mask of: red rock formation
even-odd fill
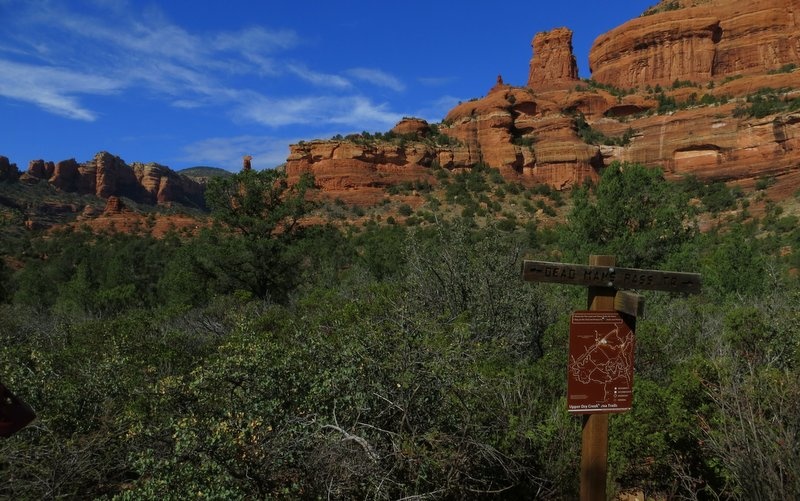
[[[599,37],[590,51],[590,64],[594,80],[621,88],[629,88],[670,84],[676,80],[691,81],[703,83],[737,75],[757,75],[800,61],[800,7],[795,0],[711,0],[704,2],[682,2],[688,7],[660,12],[635,19]]]
[[[78,191],[79,184],[78,180],[81,174],[79,170],[79,164],[73,159],[56,162],[54,169],[53,174],[49,179],[50,183],[61,190],[71,192]]]
[[[109,196],[106,202],[106,205],[104,209],[104,213],[109,214],[118,214],[123,212],[126,208],[126,207],[120,198],[115,196]]]
[[[511,89],[512,87],[511,85],[505,84],[503,80],[502,75],[498,75],[497,78],[496,84],[490,89],[489,94],[499,92],[503,92]]]
[[[399,182],[433,178],[428,168],[434,159],[433,151],[421,145],[412,143],[405,146],[389,143],[378,143],[367,145],[359,145],[346,141],[314,141],[290,146],[291,153],[286,166],[287,176],[291,182],[295,180],[302,174],[308,172],[313,173],[316,183],[325,191],[338,193],[361,188],[384,188]]]
[[[92,194],[102,198],[108,198],[112,196],[123,196],[142,203],[168,203],[175,202],[200,207],[204,207],[204,186],[193,179],[178,174],[167,167],[155,163],[147,164],[135,163],[130,167],[122,159],[107,152],[100,152],[91,160],[80,165],[73,159],[61,161],[55,164],[41,160],[30,161],[28,170],[24,175],[25,179],[34,182],[38,180],[46,180],[60,190],[85,194]]]
[[[422,119],[405,117],[390,131],[398,135],[414,134],[423,137],[427,136],[429,132],[429,126],[428,122]]]
[[[529,77],[527,87],[542,91],[572,87],[579,80],[577,63],[573,53],[572,40],[573,32],[566,28],[558,28],[549,32],[539,33],[532,40],[533,56],[530,63]]]
[[[141,190],[145,193],[144,197],[152,203],[166,203],[175,202],[200,207],[204,207],[204,186],[194,180],[176,173],[167,167],[156,163],[145,164],[134,162],[131,167],[134,176]]]
[[[27,173],[31,176],[40,179],[46,180],[51,178],[54,172],[55,167],[53,162],[46,162],[40,159],[30,161]]]
[[[98,197],[107,198],[113,195],[134,195],[130,198],[140,198],[137,196],[141,190],[133,171],[122,159],[107,152],[100,152],[95,157],[94,161],[95,183],[95,193]]]
[[[11,182],[15,181],[19,178],[20,174],[16,165],[9,162],[8,158],[4,156],[0,156],[0,182],[6,181],[7,182],[11,181]]]
[[[526,183],[545,182],[560,188],[597,176],[600,168],[617,159],[664,167],[670,177],[694,174],[702,179],[749,180],[770,174],[789,180],[800,165],[800,113],[777,112],[758,119],[733,111],[748,104],[745,98],[764,86],[775,89],[800,87],[800,69],[792,73],[790,64],[800,65],[800,15],[797,0],[680,0],[681,9],[671,0],[652,9],[653,14],[636,19],[596,39],[590,58],[594,79],[607,87],[578,82],[571,50],[571,31],[562,28],[534,37],[534,52],[527,89],[509,86],[500,79],[485,97],[462,103],[449,112],[438,130],[455,141],[446,145],[423,140],[399,145],[379,142],[365,146],[346,141],[321,141],[292,146],[287,173],[314,172],[323,190],[378,189],[407,179],[430,165],[432,159],[446,169],[464,169],[482,163],[499,169],[507,178]],[[583,141],[591,131],[605,134],[594,145]],[[614,88],[640,88],[632,94],[617,93]],[[800,97],[799,89],[780,98],[790,100]],[[591,130],[577,131],[578,116]],[[646,85],[663,87],[664,93],[647,91]],[[625,135],[631,140],[625,144],[612,144]],[[675,102],[671,110],[662,106],[671,99]],[[672,89],[674,80],[684,81],[683,85]]]
[[[731,180],[753,178],[790,172],[800,166],[800,113],[778,114],[759,119],[755,118],[736,119],[732,115],[734,104],[714,108],[714,114],[705,108],[690,109],[669,115],[648,117],[634,122],[638,133],[629,147],[608,149],[603,152],[611,160],[631,161],[663,166],[668,174],[675,176],[691,174],[705,180]],[[605,131],[609,134],[620,134],[624,125],[610,121],[604,124],[596,124],[597,128]]]

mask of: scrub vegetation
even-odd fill
[[[440,202],[427,204],[412,226],[373,221],[360,227],[297,224],[309,210],[310,179],[289,187],[280,171],[247,172],[210,181],[208,201],[214,223],[191,235],[95,234],[79,229],[57,233],[8,233],[0,245],[0,379],[35,409],[39,419],[10,439],[0,440],[0,497],[11,499],[402,499],[577,499],[581,420],[566,413],[567,332],[570,312],[585,308],[585,290],[521,280],[522,258],[585,263],[590,254],[615,254],[618,266],[701,272],[705,283],[700,296],[646,292],[647,314],[637,322],[634,410],[610,419],[609,490],[643,490],[648,499],[786,499],[800,497],[800,288],[800,234],[796,217],[774,208],[761,219],[731,220],[700,233],[695,222],[699,214],[736,208],[743,194],[725,186],[666,182],[660,171],[629,163],[607,167],[598,182],[563,194],[543,187],[535,191],[567,214],[566,221],[555,226],[537,225],[532,192],[514,184],[495,184],[491,169],[441,177]],[[524,196],[531,212],[514,213],[493,204]],[[466,213],[441,211],[446,204],[458,204]]]

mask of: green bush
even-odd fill
[[[562,234],[562,246],[585,262],[589,254],[609,254],[617,256],[618,262],[627,266],[647,268],[658,264],[693,237],[694,230],[690,220],[690,210],[686,194],[675,185],[664,180],[662,171],[635,164],[614,163],[604,170],[592,196],[589,189],[579,188],[573,192],[574,205]]]
[[[578,135],[585,143],[598,145],[601,144],[611,146],[624,146],[628,145],[635,132],[632,128],[628,128],[622,136],[618,137],[611,137],[607,136],[601,132],[594,129],[589,125],[582,113],[575,116],[575,124]]]
[[[787,89],[778,89],[764,88],[753,94],[747,96],[745,105],[736,106],[732,116],[739,118],[763,118],[769,115],[800,110],[800,98],[796,98],[790,99],[787,95]]]
[[[487,185],[490,172],[484,165],[452,179],[463,193],[464,218],[423,210],[407,215],[414,228],[375,216],[361,226],[293,226],[291,220],[305,208],[280,178],[241,178],[214,203],[216,224],[194,237],[172,234],[161,240],[142,235],[93,234],[77,231],[14,235],[14,246],[4,241],[0,281],[7,291],[0,309],[0,379],[37,410],[38,422],[0,444],[0,499],[179,499],[209,496],[219,499],[393,499],[433,497],[445,499],[577,499],[581,420],[566,413],[566,367],[570,311],[585,308],[585,289],[525,282],[519,276],[522,258],[584,263],[589,254],[615,254],[620,265],[703,272],[703,293],[694,297],[646,291],[647,315],[637,319],[634,410],[610,419],[608,496],[635,489],[654,499],[782,499],[800,496],[797,398],[800,385],[800,283],[786,268],[800,264],[797,216],[770,202],[761,224],[726,224],[705,233],[695,231],[690,196],[722,211],[741,195],[721,183],[666,183],[661,171],[634,164],[613,164],[603,171],[597,183],[575,187],[565,225],[549,219],[542,227],[470,187]],[[561,194],[544,185],[526,191],[521,208],[552,211]],[[482,203],[497,216],[476,221]],[[269,270],[267,288],[259,295],[259,278]],[[516,185],[503,186],[508,198]]]

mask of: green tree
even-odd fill
[[[705,284],[718,295],[730,294],[753,295],[763,292],[767,282],[767,261],[763,252],[763,244],[756,236],[756,225],[736,225],[724,234],[708,236],[709,246],[712,250],[705,259],[703,273]]]
[[[247,237],[254,238],[265,238],[292,235],[298,231],[298,221],[310,210],[311,204],[306,198],[306,191],[313,186],[313,177],[303,175],[296,184],[288,185],[285,171],[272,169],[259,171],[249,170],[241,172],[233,176],[213,178],[209,184],[206,193],[206,201],[215,219],[227,227]]]
[[[178,284],[195,279],[207,290],[222,294],[242,290],[260,298],[285,299],[288,292],[294,288],[300,279],[299,269],[304,257],[293,251],[293,247],[303,236],[304,230],[298,222],[313,206],[307,198],[307,190],[314,185],[311,176],[302,176],[297,183],[289,185],[284,171],[274,170],[254,171],[250,170],[225,178],[216,178],[209,184],[206,194],[207,203],[217,224],[202,234],[188,256],[193,269],[190,275],[180,273]]]
[[[10,281],[11,275],[11,271],[2,256],[0,254],[0,303],[6,302],[11,296],[11,286]]]
[[[60,312],[82,312],[96,314],[116,314],[125,309],[158,304],[159,300],[156,287],[167,263],[182,244],[174,235],[163,239],[157,239],[148,235],[108,234],[96,235],[88,231],[66,231],[49,235],[35,241],[22,269],[13,276],[14,300],[20,303],[42,307],[57,305]]]
[[[585,261],[589,254],[615,254],[620,265],[639,267],[656,266],[692,239],[697,231],[691,220],[692,215],[687,196],[677,186],[666,181],[661,170],[649,168],[642,165],[615,162],[604,170],[598,183],[594,189],[579,187],[573,192],[574,206],[568,217],[568,222],[561,233],[562,248],[574,258]]]

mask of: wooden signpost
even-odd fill
[[[606,501],[606,491],[608,440],[608,417],[610,413],[627,411],[631,408],[633,395],[633,353],[635,338],[635,319],[643,314],[644,300],[640,295],[617,289],[628,288],[699,294],[701,287],[701,275],[694,273],[672,272],[615,267],[615,256],[592,256],[589,260],[589,266],[583,265],[527,260],[523,263],[522,276],[527,281],[588,286],[588,311],[576,312],[572,315],[570,331],[570,359],[568,363],[568,412],[583,415],[580,496],[581,501]]]

